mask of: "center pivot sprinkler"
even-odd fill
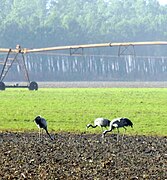
[[[6,49],[7,55],[3,63],[3,65],[2,70],[0,74],[0,90],[5,90],[7,88],[28,88],[30,90],[38,90],[38,84],[34,81],[31,82],[28,74],[27,67],[26,68],[24,53],[21,48],[20,45],[17,45],[15,50],[10,49]],[[5,85],[5,83],[3,82],[10,69],[14,63],[15,62],[17,62],[18,63],[21,70],[23,71],[26,82],[27,80],[27,85],[21,86],[18,85],[20,84],[10,85]],[[20,55],[22,56],[18,58],[18,55]]]

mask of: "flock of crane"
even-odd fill
[[[88,129],[90,127],[95,128],[99,126],[100,127],[101,127],[103,132],[102,133],[102,138],[104,138],[106,134],[106,133],[110,132],[114,129],[117,128],[118,133],[117,134],[117,140],[118,142],[119,128],[123,127],[126,133],[126,126],[129,126],[133,128],[133,124],[132,121],[127,118],[116,118],[111,121],[108,119],[102,118],[98,118],[94,120],[94,125],[90,124],[89,124],[85,127]],[[37,116],[34,120],[37,125],[39,129],[39,140],[40,138],[40,129],[44,129],[50,138],[51,140],[55,140],[54,139],[49,133],[47,129],[47,123],[45,119],[46,118],[40,117],[42,116]],[[110,128],[108,129],[103,131],[103,127],[107,128],[108,127]],[[124,137],[124,134],[123,135]]]

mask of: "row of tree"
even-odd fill
[[[73,44],[83,44],[106,42],[130,41],[165,40],[167,37],[167,28],[166,24],[167,16],[167,6],[163,6],[158,3],[158,0],[80,0],[26,0],[1,0],[0,7],[0,47],[14,47],[18,44],[29,48]],[[157,49],[156,54],[160,53]]]

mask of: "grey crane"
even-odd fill
[[[53,139],[49,133],[47,129],[47,123],[44,117],[43,119],[41,116],[37,116],[34,120],[37,125],[39,129],[39,140],[40,138],[40,132],[41,134],[40,130],[41,128],[44,129],[52,141]]]
[[[98,118],[94,120],[94,125],[90,124],[86,124],[88,125],[85,127],[89,128],[90,127],[94,128],[98,127],[98,126],[102,128],[102,131],[104,126],[105,128],[110,126],[110,120],[108,119],[102,118]]]
[[[104,131],[102,135],[102,137],[105,137],[105,134],[112,131],[113,129],[117,128],[118,133],[117,134],[117,142],[118,140],[119,128],[123,127],[126,133],[126,128],[124,127],[129,126],[131,126],[133,129],[133,123],[127,118],[115,118],[117,119],[113,119],[110,123],[110,125],[109,129]],[[123,135],[124,137],[124,134]]]

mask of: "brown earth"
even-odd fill
[[[87,81],[79,82],[81,81],[76,81],[74,82],[38,82],[39,88],[167,88],[167,81],[159,82],[122,82],[114,81],[116,82],[104,81]]]
[[[38,134],[32,133],[22,133],[0,132],[0,179],[4,180],[9,179],[77,179],[97,179],[101,180],[105,179],[120,180],[134,180],[136,179],[163,180],[167,179],[167,137],[128,136],[125,136],[123,140],[120,135],[119,141],[116,140],[116,135],[112,134],[107,134],[105,140],[101,138],[101,134],[81,134],[63,133],[55,134],[55,140],[51,141],[44,133],[43,140],[39,142]]]
[[[117,81],[113,82],[109,81],[76,81],[70,82],[66,81],[68,82],[37,82],[40,89],[41,88],[167,88],[167,81],[163,81],[151,82],[153,81],[147,82],[133,82]],[[27,86],[27,82],[5,82],[5,85],[16,86]]]

